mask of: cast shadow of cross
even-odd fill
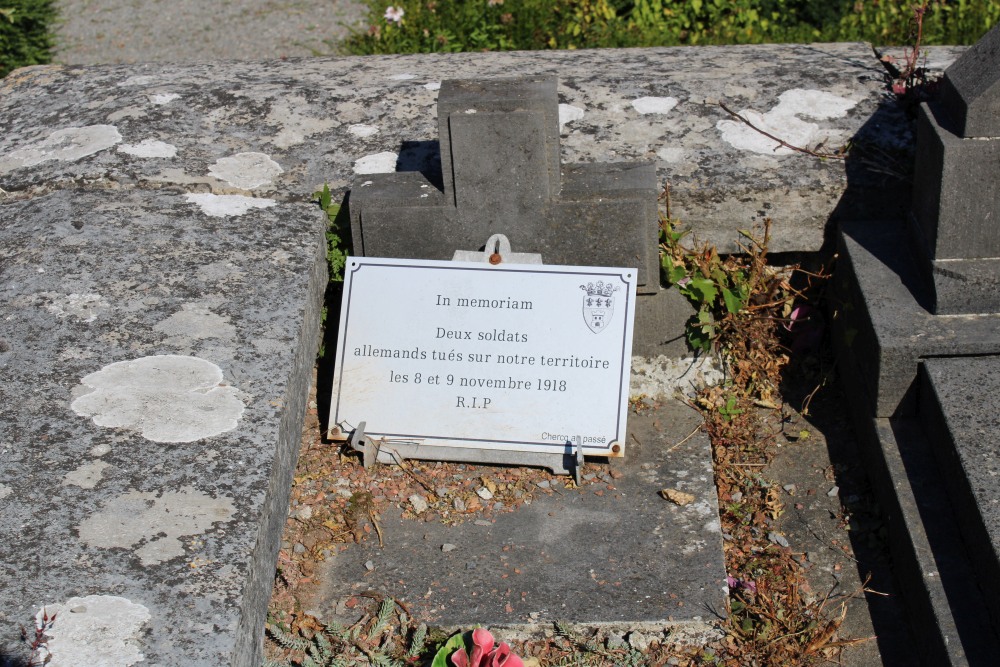
[[[430,185],[443,192],[444,187],[440,146],[440,142],[435,140],[426,140],[422,141],[402,141],[396,164],[396,172],[419,172],[427,181]]]

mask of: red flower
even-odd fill
[[[473,647],[469,656],[464,648],[458,650],[450,656],[451,664],[455,667],[524,667],[523,661],[517,656],[512,653],[508,644],[502,642],[494,648],[494,639],[491,633],[487,630],[480,628],[472,632]]]

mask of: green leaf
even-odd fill
[[[711,343],[715,333],[715,324],[710,312],[707,310],[707,306],[703,306],[701,310],[690,318],[687,323],[686,330],[686,336],[688,343],[692,349],[696,350],[709,351],[711,348]]]
[[[329,209],[332,202],[331,192],[328,184],[324,184],[322,191],[318,191],[313,195],[318,201],[320,207],[330,215]]]
[[[448,662],[448,657],[457,650],[465,648],[466,644],[463,632],[459,632],[452,636],[436,653],[432,663],[431,667],[451,667]]]
[[[723,288],[722,293],[726,308],[729,313],[735,315],[743,308],[743,301],[735,294],[727,288]]]
[[[688,290],[694,294],[698,300],[707,305],[711,305],[718,294],[718,290],[716,285],[711,279],[698,276],[691,278],[690,283],[686,286]]]
[[[735,416],[743,413],[743,410],[736,407],[737,399],[735,396],[729,396],[727,400],[726,405],[719,408],[720,413],[726,421],[730,421]]]
[[[665,254],[661,256],[661,263],[666,281],[671,285],[675,284],[681,280],[687,275],[687,271],[682,263],[676,263],[670,255]]]

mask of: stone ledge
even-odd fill
[[[815,44],[397,56],[235,63],[25,68],[0,82],[0,189],[28,194],[68,187],[179,187],[220,193],[249,191],[285,200],[302,200],[325,181],[342,194],[364,170],[435,170],[437,157],[436,90],[442,79],[549,73],[560,77],[562,162],[656,161],[659,181],[671,186],[672,212],[722,251],[737,249],[738,231],[767,215],[775,218],[773,251],[815,251],[821,247],[829,219],[897,217],[908,198],[890,195],[907,184],[888,177],[861,155],[886,154],[905,165],[913,147],[910,124],[886,94],[882,71],[867,44]],[[859,159],[823,160],[775,147],[762,136],[734,121],[716,104],[721,100],[795,144],[832,151],[853,137]],[[930,69],[944,68],[956,51],[942,47],[931,52]],[[90,128],[84,138],[64,134],[70,128]],[[234,166],[257,176],[232,178]]]
[[[67,605],[86,615],[102,605],[68,600],[95,595],[125,599],[110,608],[139,610],[148,622],[123,642],[145,655],[145,664],[260,665],[261,634],[298,450],[326,280],[324,245],[325,216],[312,205],[286,203],[212,218],[177,192],[62,191],[0,206],[0,302],[6,304],[0,330],[3,414],[0,424],[0,645],[16,644],[18,623],[27,625],[42,605]],[[53,665],[87,663],[60,635],[58,623],[52,634]]]

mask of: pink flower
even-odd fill
[[[459,649],[449,657],[453,667],[524,667],[523,661],[511,652],[509,645],[503,642],[494,648],[494,639],[491,633],[487,630],[481,628],[473,630],[472,635],[473,646],[471,651],[471,655],[467,654],[465,649]]]
[[[384,17],[387,22],[391,22],[400,23],[405,13],[404,9],[401,7],[388,6],[385,11]]]
[[[756,595],[757,587],[755,582],[751,580],[741,580],[727,575],[727,585],[732,590],[736,590],[743,589],[748,591]]]

